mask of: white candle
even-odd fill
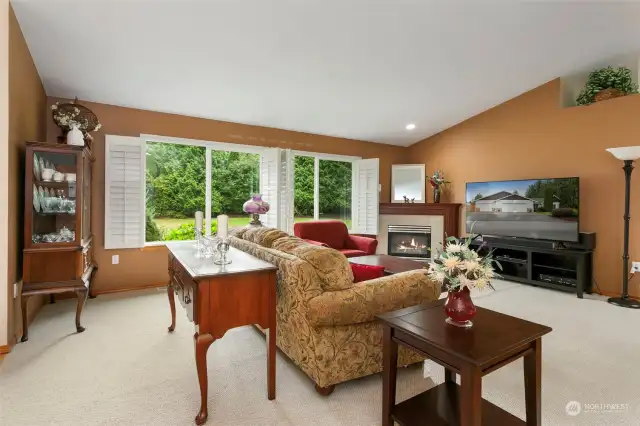
[[[224,215],[218,215],[217,220],[217,235],[221,238],[227,238],[228,234],[228,216],[223,214]]]
[[[202,232],[203,224],[203,212],[201,211],[196,211],[195,214],[195,228],[201,230]]]

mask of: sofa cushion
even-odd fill
[[[262,227],[258,226],[255,226],[245,232],[243,236],[243,239],[257,244],[264,247],[268,248],[272,248],[273,244],[277,239],[290,236],[285,232],[275,228]]]
[[[355,263],[350,263],[351,267],[354,277],[354,283],[370,280],[383,277],[385,274],[385,269],[383,266],[359,264]]]
[[[326,247],[329,247],[329,245],[323,242],[313,241],[315,240],[304,239],[304,241],[310,244],[315,245]]]
[[[317,272],[320,279],[323,290],[328,291],[344,290],[353,287],[353,273],[346,257],[336,250],[308,243],[301,239],[296,237],[284,237],[275,241],[272,248],[292,255],[311,264]]]
[[[339,249],[345,248],[346,240],[348,236],[348,229],[344,222],[335,220],[322,220],[318,221],[302,222],[294,224],[294,232],[295,236],[328,244],[330,248]]]
[[[363,256],[367,255],[367,253],[361,250],[349,249],[340,249],[339,251],[347,257],[352,257]]]
[[[247,230],[248,230],[252,227],[248,226],[237,227],[231,228],[229,231],[229,236],[236,237],[242,239]]]
[[[272,246],[273,249],[285,252],[286,253],[291,254],[291,251],[297,247],[303,245],[308,245],[309,243],[302,239],[294,236],[289,236],[278,239],[274,242]]]

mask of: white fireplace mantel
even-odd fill
[[[380,204],[379,229],[377,254],[388,254],[388,225],[422,225],[431,227],[431,252],[441,249],[445,236],[458,236],[459,228],[460,209],[462,205],[457,203],[439,203],[417,204],[413,203],[403,204],[386,203]]]

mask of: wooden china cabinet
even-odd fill
[[[85,331],[80,322],[83,306],[90,291],[92,278],[98,268],[93,259],[91,223],[91,186],[93,155],[88,147],[39,142],[27,142],[26,148],[23,271],[23,282],[21,298],[23,329],[22,342],[28,340],[27,303],[29,297],[36,294],[51,294],[67,292],[75,292],[78,298],[75,322],[77,332]]]

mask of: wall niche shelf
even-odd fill
[[[606,60],[597,62],[585,70],[564,76],[560,78],[560,107],[567,108],[577,107],[576,99],[585,85],[589,74],[594,70],[610,66],[614,68],[621,67],[625,67],[631,70],[633,79],[636,83],[640,82],[640,54],[621,55],[613,57]],[[609,101],[601,101],[600,103]]]

